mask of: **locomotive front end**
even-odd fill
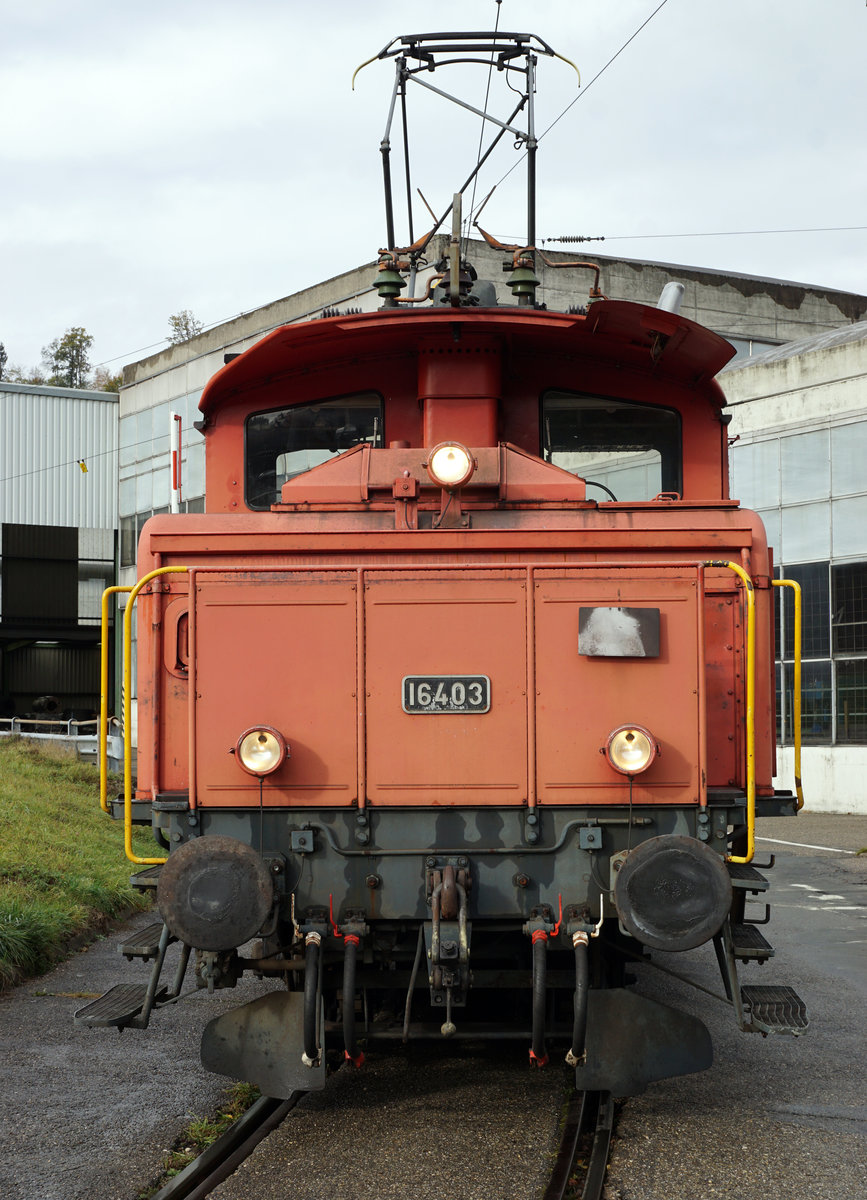
[[[514,307],[496,305],[494,290],[461,259],[460,220],[436,270],[423,259],[429,239],[382,252],[375,283],[383,308],[302,322],[272,331],[214,375],[199,401],[206,453],[207,512],[151,518],[140,536],[138,578],[125,614],[127,730],[130,726],[132,619],[138,619],[138,781],[128,751],[124,794],[113,807],[125,823],[127,852],[156,883],[162,925],[149,987],[106,997],[78,1013],[80,1023],[144,1027],[155,1009],[178,998],[189,958],[201,989],[230,989],[246,971],[265,980],[258,998],[209,1022],[201,1044],[204,1065],[278,1096],[324,1086],[326,1047],[360,1067],[365,1045],[422,1038],[524,1038],[532,1065],[544,1066],[556,1044],[582,1088],[632,1095],[653,1080],[708,1068],[713,1052],[704,1022],[634,991],[631,967],[656,951],[689,952],[712,941],[735,1016],[742,1030],[802,1032],[807,1019],[791,988],[741,988],[737,964],[774,953],[747,915],[746,894],[766,887],[752,863],[756,816],[796,812],[796,796],[774,790],[773,567],[761,521],[728,496],[726,400],[713,378],[735,351],[725,340],[670,310],[600,297],[598,267],[582,262],[553,264],[596,271],[588,308],[552,313],[534,303],[536,248],[505,247]],[[534,93],[528,35],[491,35],[504,67],[524,55],[529,108]],[[130,842],[133,822],[150,823],[166,855],[138,859]],[[397,64],[441,53],[440,34],[405,40]],[[182,946],[174,984],[159,983],[170,941]],[[428,270],[426,293],[398,295],[418,270]]]

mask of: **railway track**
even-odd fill
[[[261,1097],[197,1158],[170,1180],[153,1196],[151,1200],[205,1200],[217,1186],[232,1174],[237,1168],[270,1133],[279,1126],[291,1110],[306,1093],[298,1090],[285,1100]]]
[[[613,1130],[614,1106],[610,1092],[579,1092],[572,1095],[568,1106],[561,1144],[543,1200],[571,1200],[580,1196],[580,1200],[599,1200],[602,1192]]]
[[[569,1102],[561,1141],[543,1200],[596,1200],[601,1197],[613,1128],[614,1106],[609,1093],[586,1092],[573,1094]],[[262,1097],[205,1151],[167,1183],[153,1196],[151,1200],[205,1200],[220,1183],[227,1179],[266,1137],[277,1128],[306,1093],[299,1091],[286,1100]]]

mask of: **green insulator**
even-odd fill
[[[528,297],[532,300],[540,282],[533,269],[528,267],[516,267],[507,282],[515,298]]]
[[[384,300],[392,299],[398,296],[401,290],[408,286],[398,271],[388,267],[384,267],[379,270],[374,282],[374,286],[380,298]]]

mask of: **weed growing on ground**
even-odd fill
[[[224,1101],[213,1116],[205,1118],[193,1118],[178,1138],[174,1147],[165,1160],[163,1174],[139,1194],[137,1200],[150,1200],[168,1181],[177,1175],[220,1137],[260,1096],[259,1089],[252,1084],[239,1082],[226,1089]]]

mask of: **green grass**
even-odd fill
[[[149,903],[128,885],[134,867],[123,854],[123,828],[100,810],[97,769],[59,753],[56,749],[22,739],[0,738],[0,990],[44,970],[64,953],[71,941],[97,935],[110,920]],[[159,853],[149,830],[134,829],[134,846],[139,854],[151,856]]]

